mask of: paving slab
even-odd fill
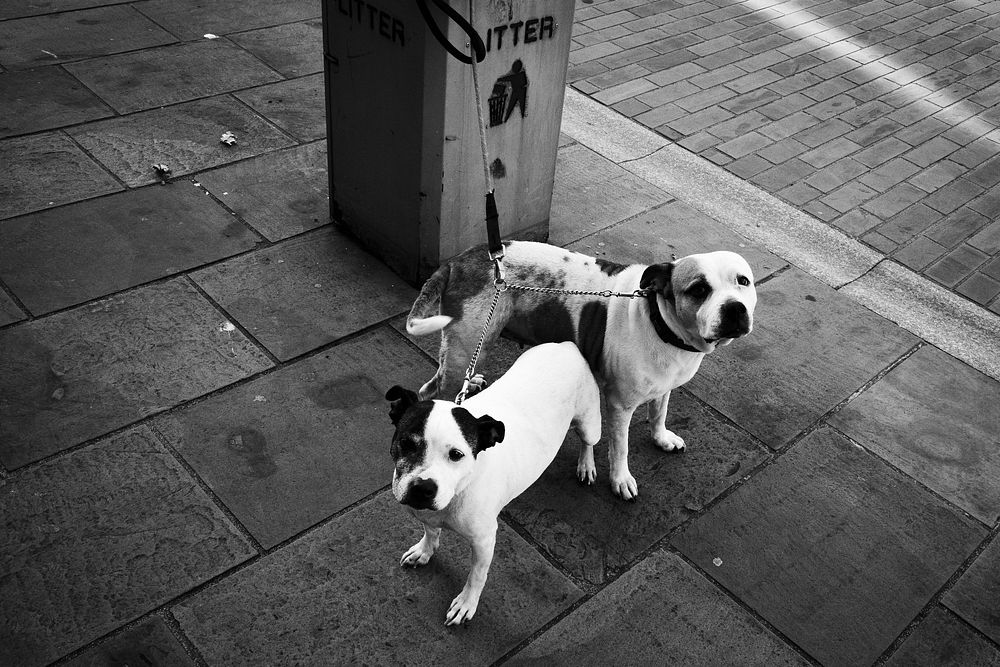
[[[25,69],[41,65],[49,65],[176,42],[173,36],[130,6],[108,6],[0,22],[0,42],[4,47],[0,54],[0,64],[9,69]]]
[[[925,346],[832,417],[829,422],[847,435],[990,526],[1000,519],[1000,451],[997,438],[1000,431],[1000,384],[931,346]]]
[[[232,34],[228,38],[238,44],[287,78],[292,78],[323,71],[322,22],[318,19]]]
[[[236,96],[273,123],[301,141],[307,141],[324,138],[326,134],[325,92],[322,74],[316,74],[267,85],[236,93]]]
[[[387,492],[173,608],[172,612],[187,635],[210,664],[405,664],[415,662],[446,665],[488,664],[497,660],[582,596],[582,592],[561,575],[513,531],[501,523],[490,575],[475,618],[462,628],[446,628],[443,621],[449,603],[461,589],[468,572],[471,551],[460,537],[447,531],[441,538],[441,547],[429,564],[419,569],[400,568],[399,556],[422,535],[419,526]]]
[[[293,141],[272,125],[247,109],[243,104],[227,95],[223,95],[92,123],[69,130],[69,134],[99,161],[131,187],[159,182],[153,164],[166,164],[174,177],[250,157],[292,145]],[[232,146],[221,143],[220,138],[227,130],[237,135],[237,142]]]
[[[253,248],[260,239],[203,191],[186,180],[163,186],[149,186],[0,222],[0,277],[35,316],[70,306],[208,263]]]
[[[25,314],[9,296],[4,292],[0,291],[0,327],[8,325],[25,319]]]
[[[844,297],[821,282],[793,268],[759,286],[753,333],[706,357],[697,375],[686,385],[690,391],[775,449],[779,449],[897,360],[920,341],[916,337]]]
[[[970,665],[976,665],[984,667],[1000,667],[1000,650],[982,638],[960,621],[940,607],[934,607],[931,612],[888,660],[885,664],[891,667],[913,667],[917,666],[938,667],[964,667]]]
[[[656,551],[542,635],[508,663],[513,665],[534,664],[559,665],[600,664],[631,665],[668,664],[708,666],[726,664],[757,665],[804,665],[808,662],[675,554]]]
[[[942,599],[944,604],[996,643],[1000,644],[1000,611],[996,603],[1000,596],[1000,540],[994,538],[992,543],[980,554],[951,590],[947,591]]]
[[[66,69],[121,114],[199,98],[281,80],[280,76],[246,51],[223,39],[213,39],[148,49],[93,59],[67,65]]]
[[[147,429],[141,427],[24,472],[0,487],[0,504],[3,529],[0,533],[5,575],[0,581],[0,659],[4,664],[43,665],[107,633],[255,555],[254,550],[179,463]]]
[[[41,67],[36,69],[13,72],[4,72],[0,77],[0,137],[23,134],[56,128],[106,117],[113,115],[113,111],[95,95],[77,80],[58,67]]]
[[[8,0],[0,6],[0,20],[45,14],[51,13],[53,9],[51,0]],[[62,11],[68,11],[96,6],[123,4],[132,0],[58,0],[58,8]]]
[[[707,573],[822,664],[870,665],[895,639],[987,535],[985,529],[829,428],[820,428],[673,538],[673,544]]]
[[[185,652],[183,647],[160,617],[154,616],[89,649],[75,658],[64,663],[66,667],[126,667],[130,665],[154,665],[158,667],[194,667],[195,663]]]
[[[192,274],[193,279],[233,317],[279,359],[287,360],[408,310],[417,293],[379,261],[358,247],[354,241],[332,227],[328,226],[285,241],[277,245],[232,259]]]
[[[198,0],[152,0],[141,4],[143,13],[180,38],[186,40],[196,39],[207,33],[221,35],[240,31],[321,17],[321,6],[313,0],[289,0],[278,4],[268,0],[218,0],[208,3]]]
[[[62,132],[51,132],[24,137],[11,138],[0,141],[0,160],[5,166],[5,178],[0,181],[0,219],[6,218],[125,189],[118,182]]]
[[[1000,319],[994,314],[907,270],[892,260],[881,261],[868,274],[841,290],[844,295],[896,322],[939,348],[1000,381],[1000,338],[996,335],[1000,327]]]
[[[621,263],[656,264],[694,253],[728,250],[744,255],[753,270],[755,280],[761,280],[787,265],[783,260],[680,201],[675,200],[639,214],[626,221],[603,230],[568,245],[568,249]]]
[[[432,375],[433,365],[393,332],[383,328],[153,421],[154,425],[264,547],[269,548],[388,485],[392,477],[392,462],[388,453],[393,431],[384,394],[393,385],[413,386]]]
[[[326,144],[322,141],[270,153],[199,174],[197,181],[270,241],[277,241],[321,226],[330,222],[328,167]]]
[[[0,425],[0,459],[8,469],[16,468],[206,393],[269,367],[271,362],[238,331],[227,331],[225,317],[184,280],[176,278],[0,331]]]
[[[508,515],[572,575],[593,584],[601,584],[623,571],[653,545],[768,458],[766,450],[741,431],[728,424],[683,391],[672,392],[666,426],[685,439],[689,447],[681,454],[664,453],[652,443],[644,407],[637,411],[629,430],[629,466],[638,483],[639,496],[636,502],[626,502],[613,494],[609,484],[606,439],[598,444],[595,454],[599,478],[593,486],[581,485],[575,477],[579,440],[573,432],[542,477],[508,506]]]
[[[670,200],[669,196],[595,152],[579,144],[574,144],[558,150],[549,226],[549,243],[564,245]]]

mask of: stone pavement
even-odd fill
[[[1000,379],[996,301],[937,298],[941,273],[908,263],[906,249],[930,239],[950,253],[962,246],[987,255],[996,222],[974,222],[996,203],[989,158],[967,165],[997,134],[984,131],[946,156],[938,153],[979,123],[995,123],[996,2],[799,4],[801,15],[748,2],[579,2],[571,73],[580,92],[568,90],[551,217],[551,242],[621,261],[651,262],[705,249],[736,249],[753,265],[760,298],[754,334],[707,358],[700,373],[673,396],[668,425],[688,439],[688,452],[667,457],[654,448],[640,420],[632,425],[631,465],[642,494],[633,504],[612,497],[600,457],[601,484],[583,488],[574,481],[573,436],[542,479],[506,509],[482,606],[467,628],[445,629],[442,616],[468,571],[468,548],[451,534],[427,568],[402,571],[397,558],[420,534],[388,493],[390,427],[382,394],[393,383],[415,386],[433,372],[434,340],[407,338],[400,326],[415,292],[328,222],[319,8],[317,1],[63,0],[56,10],[25,0],[0,5],[0,295],[0,665],[118,665],[451,664],[1000,664]],[[842,49],[818,17],[859,43],[872,34],[912,69],[893,82],[909,96],[917,86],[978,105],[977,122],[941,129],[951,114],[904,124],[903,97],[855,99],[847,88],[820,100],[809,95],[853,82],[837,49],[795,53],[791,21]],[[942,214],[893,248],[866,240],[907,226],[865,199],[826,219],[816,201],[840,190],[890,192],[904,184],[927,194],[909,204]],[[771,136],[803,122],[844,129],[836,101],[870,117],[878,139]],[[700,99],[738,119],[727,140],[715,122],[669,141],[617,112],[659,129],[698,115],[691,85],[707,93]],[[777,166],[823,195],[799,202],[762,175]],[[860,160],[936,128],[928,142],[891,155],[884,170]],[[953,192],[976,193],[946,212],[940,182],[961,166]],[[494,378],[516,356],[516,347],[500,346],[483,367]],[[647,115],[671,103],[686,113],[654,124]],[[916,58],[938,34],[940,60]],[[872,169],[849,177],[846,159]],[[217,142],[227,129],[239,137],[234,147]],[[950,219],[955,245],[939,243]],[[172,167],[165,180],[151,168],[156,162]]]
[[[586,0],[578,4],[568,79],[573,86],[701,156],[980,305],[1000,311],[1000,3],[975,0],[830,0],[782,1]]]

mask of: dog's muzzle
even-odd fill
[[[433,509],[438,489],[438,485],[434,480],[426,479],[416,479],[409,487],[403,496],[400,502],[416,509]]]
[[[738,338],[749,333],[751,329],[751,321],[749,313],[743,303],[735,300],[731,300],[722,305],[720,312],[720,323],[716,333],[718,338]]]

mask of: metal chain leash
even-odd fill
[[[654,290],[648,289],[637,289],[630,293],[617,292],[610,290],[592,291],[542,287],[513,284],[505,282],[502,258],[494,258],[494,294],[480,338],[472,355],[463,381],[463,385],[454,402],[460,405],[469,392],[474,376],[476,366],[487,336],[490,325],[499,302],[500,295],[510,289],[529,292],[579,296],[596,296],[604,298],[645,298]]]
[[[619,297],[630,298],[640,298],[648,296],[651,290],[645,289],[637,289],[630,293],[615,292],[611,290],[592,291],[542,287],[512,284],[506,284],[507,289],[542,293],[581,296],[597,296],[605,298]]]
[[[494,282],[495,291],[492,300],[482,332],[476,347],[472,355],[463,381],[463,385],[454,402],[459,405],[463,402],[470,389],[478,359],[485,342],[489,328],[501,294],[507,289],[503,277],[502,259],[496,258],[494,262],[495,277]]]

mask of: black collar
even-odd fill
[[[663,319],[659,311],[657,299],[657,292],[651,289],[647,293],[647,297],[649,305],[650,319],[655,331],[663,342],[689,352],[702,353],[703,352],[685,343],[667,324]]]

